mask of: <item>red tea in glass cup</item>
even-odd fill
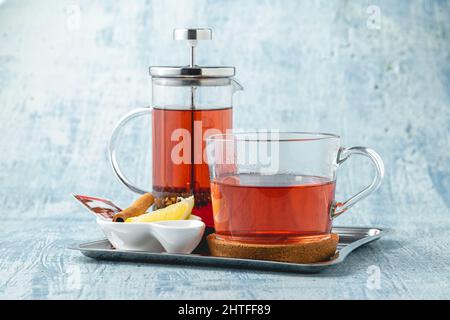
[[[319,177],[288,175],[277,175],[269,176],[250,174],[239,174],[232,176],[228,176],[218,180],[214,180],[211,184],[212,195],[215,211],[215,223],[216,233],[238,240],[253,239],[264,242],[269,241],[274,242],[294,240],[310,235],[316,235],[329,234],[331,229],[331,219],[323,212],[329,212],[334,199],[335,182]],[[239,211],[243,214],[232,214]]]
[[[384,169],[381,158],[373,150],[361,147],[341,148],[339,137],[331,134],[311,133],[240,133],[211,136],[207,142],[207,150],[211,179],[211,193],[215,231],[221,239],[253,243],[286,243],[319,240],[329,236],[331,232],[333,219],[378,188],[382,180]],[[368,157],[376,167],[376,174],[371,184],[359,193],[343,203],[335,202],[336,172],[341,163],[354,154],[360,154]]]

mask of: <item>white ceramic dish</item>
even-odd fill
[[[141,251],[147,251],[157,253],[167,252],[168,253],[189,254],[195,249],[201,240],[205,229],[205,225],[198,217],[192,216],[190,220],[176,220],[145,223],[120,223],[97,218],[97,223],[113,246],[118,250]]]

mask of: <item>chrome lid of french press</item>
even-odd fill
[[[199,66],[195,64],[195,49],[198,44],[198,41],[203,40],[212,40],[212,30],[207,28],[198,28],[194,29],[184,28],[174,29],[173,36],[173,40],[182,40],[187,41],[190,48],[190,61],[188,66],[156,66],[150,67],[150,75],[155,78],[183,78],[188,79],[203,78],[227,78],[235,76],[235,68],[226,66]]]

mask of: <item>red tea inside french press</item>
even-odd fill
[[[208,167],[204,154],[205,142],[206,137],[215,134],[225,133],[232,128],[232,118],[233,94],[242,88],[240,84],[234,80],[235,68],[223,66],[199,66],[195,64],[195,48],[200,40],[212,40],[212,29],[174,29],[174,40],[182,40],[187,41],[190,51],[190,63],[186,66],[156,66],[150,67],[150,74],[152,78],[152,108],[136,110],[125,117],[116,127],[120,127],[130,119],[145,114],[152,114],[152,192],[155,197],[155,208],[159,209],[176,202],[178,197],[186,197],[194,194],[195,202],[193,214],[200,216],[207,226],[213,227],[213,222],[210,189],[210,179]],[[122,183],[132,190],[138,193],[145,193],[146,191],[133,185],[122,173],[118,167],[114,157],[114,151],[109,151],[113,155],[111,160],[114,171]],[[115,132],[111,140],[115,140]]]

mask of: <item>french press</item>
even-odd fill
[[[152,119],[152,192],[155,197],[155,208],[161,208],[176,202],[178,197],[195,196],[195,205],[193,213],[201,217],[207,226],[213,227],[212,210],[211,206],[209,172],[204,153],[205,139],[210,135],[223,133],[232,128],[232,116],[233,96],[235,92],[244,89],[234,78],[235,72],[235,67],[219,66],[199,66],[195,64],[195,49],[200,40],[212,40],[212,29],[199,28],[201,29],[175,29],[173,34],[174,40],[186,40],[190,50],[190,61],[188,66],[156,66],[150,67],[150,73],[152,80],[152,103],[150,107],[136,109],[125,115],[118,123],[114,129],[110,140],[109,149],[110,161],[114,172],[118,179],[128,188],[134,192],[142,194],[148,192],[142,188],[135,186],[123,173],[117,162],[116,151],[116,143],[120,130],[132,119],[145,115],[150,115]]]

